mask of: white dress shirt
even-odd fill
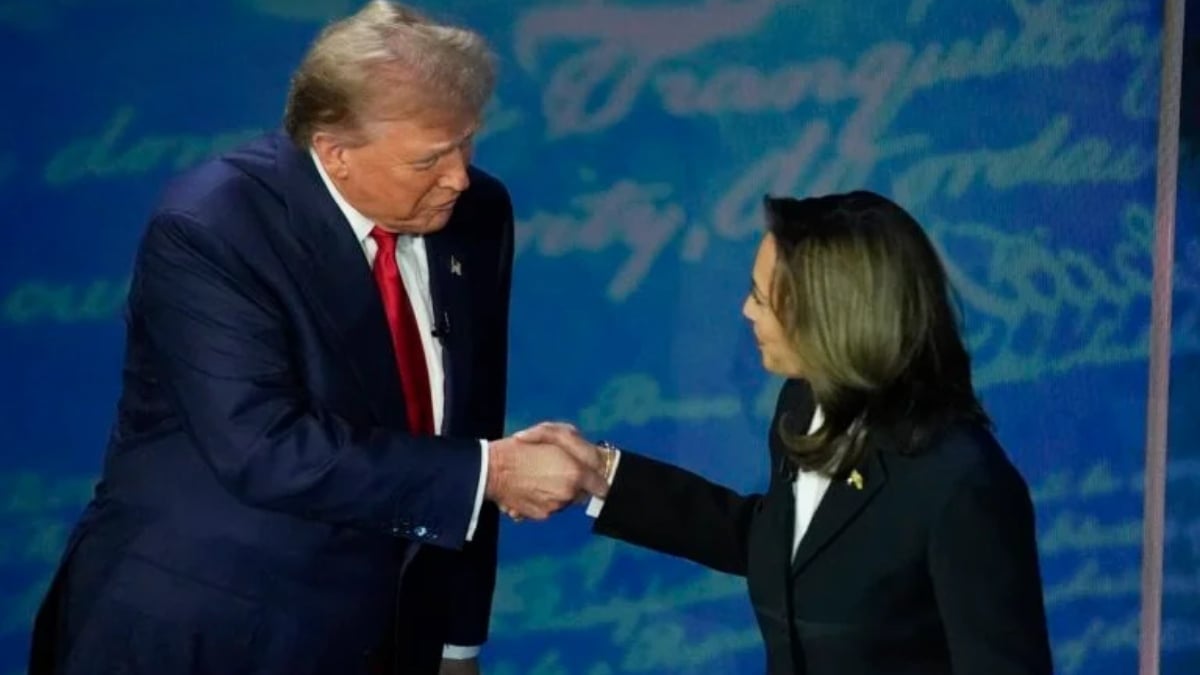
[[[441,431],[444,418],[444,374],[441,343],[432,336],[433,309],[425,242],[421,236],[397,235],[396,240],[396,261],[421,337],[429,378],[434,427]],[[310,149],[310,154],[321,178],[331,196],[349,223],[365,255],[369,265],[373,266],[378,246],[370,234],[375,224],[346,201],[335,187],[315,154]],[[472,515],[465,538],[468,542],[473,538],[483,500],[488,468],[488,442],[481,439],[481,468]],[[443,658],[456,659],[475,658],[479,652],[479,647],[446,645],[443,651]]]
[[[820,503],[830,484],[830,478],[817,472],[809,471],[799,471],[792,486],[795,502],[795,511],[792,553],[793,558],[804,535],[807,530]],[[808,433],[812,434],[820,427],[824,420],[822,409],[817,407],[814,412]]]
[[[819,473],[810,471],[799,471],[793,483],[792,489],[794,497],[795,509],[792,555],[794,557],[803,536],[807,530],[818,507],[830,484],[830,478]],[[587,514],[592,517],[598,517],[604,506],[603,498],[592,497],[587,507]],[[824,421],[823,413],[818,406],[814,411],[808,434],[814,433]],[[615,479],[620,459],[620,451],[616,452],[612,474]]]

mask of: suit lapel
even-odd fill
[[[282,238],[296,255],[282,256],[338,353],[346,362],[367,393],[366,399],[377,419],[384,423],[405,424],[403,395],[385,315],[369,264],[351,227],[324,186],[309,155],[281,137],[277,142],[277,167],[283,179],[290,229]]]
[[[457,208],[445,228],[426,237],[426,249],[434,324],[441,331],[442,361],[444,377],[444,400],[442,433],[453,433],[462,419],[461,409],[469,399],[468,390],[470,379],[468,370],[472,331],[469,275],[473,272],[468,265],[462,238],[462,208]]]
[[[792,562],[792,574],[798,573],[816,556],[823,550],[853,521],[875,496],[888,479],[878,443],[874,443],[863,462],[856,470],[862,481],[857,486],[845,478],[832,480],[814,515],[812,520],[800,543]]]

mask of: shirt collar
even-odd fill
[[[817,431],[824,422],[824,413],[819,405],[814,407],[813,415],[812,416],[808,433],[811,434]]]
[[[373,222],[347,202],[334,185],[324,169],[314,150],[310,148],[309,153],[315,166],[326,188],[353,230],[359,243],[363,244],[369,237],[375,226]]]

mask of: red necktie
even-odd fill
[[[379,288],[388,323],[406,405],[410,431],[415,434],[434,434],[434,426],[430,383],[424,351],[419,329],[396,262],[396,234],[376,227],[369,233],[379,246],[373,266],[373,275]]]

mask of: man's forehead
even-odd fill
[[[379,122],[379,133],[374,137],[389,144],[394,144],[399,147],[418,148],[430,148],[451,147],[459,144],[477,132],[480,126],[479,118],[469,117],[432,116],[423,118],[406,118]]]

